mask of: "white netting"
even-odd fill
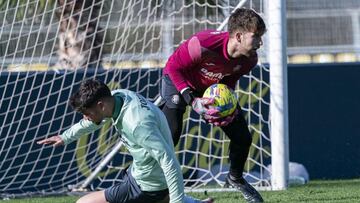
[[[201,30],[218,28],[239,2],[231,0],[201,1],[184,0],[176,1],[152,0],[141,0],[117,1],[111,0],[47,0],[0,1],[0,4],[0,157],[0,190],[2,196],[12,195],[45,194],[66,192],[69,186],[79,185],[87,178],[118,140],[115,130],[107,125],[92,135],[85,135],[76,142],[64,147],[41,146],[36,144],[37,140],[60,133],[81,119],[81,115],[74,113],[67,104],[67,99],[84,78],[95,77],[105,81],[112,89],[125,88],[138,92],[153,102],[158,94],[162,68],[167,58],[176,47],[194,33]],[[177,148],[178,159],[182,165],[187,188],[195,188],[214,182],[222,184],[228,168],[228,148],[229,142],[220,129],[207,125],[195,113],[187,110],[184,122],[184,134]],[[247,178],[254,184],[261,187],[269,186],[269,175],[266,165],[270,163],[270,148],[268,111],[269,107],[269,70],[260,64],[252,73],[242,78],[237,89],[237,93],[250,127],[254,140],[245,169]],[[118,181],[119,169],[131,163],[131,158],[123,147],[88,186],[92,189],[106,188]],[[262,14],[264,1],[246,1],[244,6],[253,8]],[[260,50],[261,59],[265,59],[264,51]]]

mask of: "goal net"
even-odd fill
[[[175,1],[155,0],[132,0],[124,1],[102,0],[23,0],[21,1],[0,1],[0,8],[0,176],[0,194],[2,198],[41,194],[46,195],[66,193],[73,189],[84,187],[91,190],[103,189],[121,181],[118,177],[120,170],[131,163],[131,157],[119,141],[117,134],[109,122],[95,133],[83,136],[77,141],[66,146],[55,148],[51,146],[37,145],[36,141],[62,132],[81,119],[81,115],[73,112],[67,103],[68,98],[84,78],[97,78],[106,82],[111,89],[122,88],[137,92],[154,102],[160,90],[160,79],[167,57],[185,40],[193,34],[204,29],[227,29],[221,26],[237,5],[252,8],[263,15],[265,1],[259,0],[240,1],[236,0],[179,0]],[[183,134],[176,150],[184,175],[186,188],[193,190],[204,187],[217,187],[222,186],[229,167],[228,152],[229,140],[219,128],[208,125],[195,113],[188,109],[184,117]],[[266,59],[264,48],[259,51],[261,63],[249,74],[241,78],[236,89],[239,100],[253,136],[253,142],[245,169],[244,175],[249,182],[259,188],[270,188],[270,175],[268,166],[271,162],[269,122],[269,69],[262,64]],[[103,162],[113,148],[115,152],[108,161]]]

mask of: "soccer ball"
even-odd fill
[[[235,111],[237,104],[237,98],[233,90],[226,85],[224,84],[213,84],[204,91],[203,97],[210,98],[214,98],[215,100],[214,104],[212,104],[212,106],[217,108],[218,111],[219,109],[219,116],[221,117],[225,117],[230,115]]]

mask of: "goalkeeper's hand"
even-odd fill
[[[216,115],[214,116],[204,116],[205,119],[210,123],[216,126],[222,127],[220,126],[226,126],[233,121],[237,114],[238,114],[238,110],[236,108],[235,110],[231,115],[224,117],[220,117]]]
[[[180,92],[182,96],[186,103],[192,106],[192,107],[199,115],[211,117],[212,116],[216,116],[216,113],[217,115],[219,111],[214,107],[210,106],[215,103],[215,99],[211,98],[204,98],[196,97],[193,95],[193,91],[191,88],[187,87],[180,91]]]
[[[62,145],[64,145],[64,141],[62,139],[59,135],[55,135],[57,136],[52,136],[52,137],[37,141],[37,144],[51,144],[55,147]]]
[[[200,115],[204,116],[205,118],[207,117],[211,117],[216,116],[219,112],[215,107],[211,106],[215,102],[214,98],[201,98],[197,97],[193,99],[192,104],[192,108]]]

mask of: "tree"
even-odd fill
[[[101,61],[101,53],[104,37],[104,30],[99,25],[100,18],[99,17],[99,11],[101,7],[102,0],[57,0],[57,5],[56,14],[60,20],[59,41],[59,51],[58,49],[59,58],[58,65],[62,68],[69,68],[73,69],[83,67],[97,67]]]
[[[0,11],[4,11],[6,10],[8,11],[6,17],[12,21],[13,21],[14,18],[16,21],[26,20],[28,18],[33,18],[37,16],[41,16],[44,12],[48,10],[53,9],[55,1],[56,0],[40,0],[36,1],[20,0],[0,0]]]
[[[98,26],[100,21],[99,12],[103,0],[39,0],[35,1],[23,0],[0,0],[0,11],[7,11],[5,12],[0,12],[0,18],[4,18],[1,22],[5,22],[5,24],[13,24],[15,28],[20,25],[35,24],[42,23],[44,26],[51,17],[52,19],[53,9],[59,21],[58,46],[58,61],[57,65],[61,68],[72,69],[83,67],[95,67],[99,65],[101,58],[101,53],[104,36],[104,31]]]

